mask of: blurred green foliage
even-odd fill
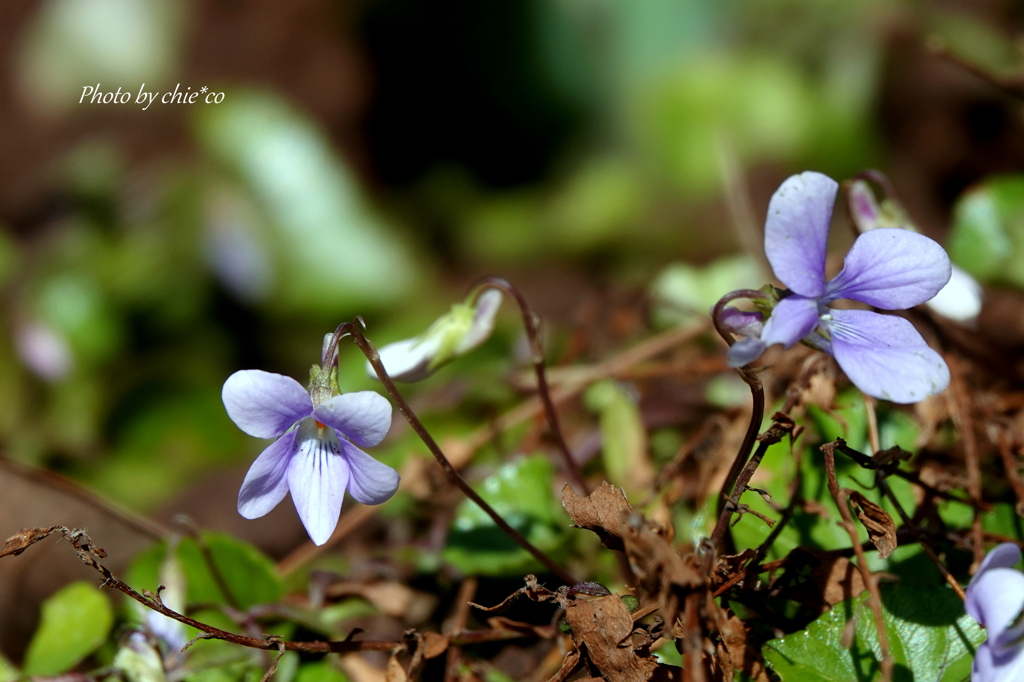
[[[105,642],[114,622],[114,613],[108,597],[99,591],[92,581],[81,581],[68,585],[49,598],[43,606],[41,622],[29,646],[24,663],[24,672],[29,675],[54,676],[69,670]]]

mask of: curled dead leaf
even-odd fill
[[[886,511],[857,491],[845,490],[858,516],[868,533],[869,539],[877,549],[880,557],[884,559],[889,557],[897,546],[896,530],[895,525],[891,517]]]

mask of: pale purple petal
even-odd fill
[[[899,403],[916,402],[945,389],[949,382],[949,370],[941,356],[929,347],[911,323],[903,318],[859,310],[830,310],[831,320],[822,320],[832,336],[832,353],[840,366],[854,384],[867,395]]]
[[[226,381],[222,390],[222,399],[229,416],[244,433],[261,438],[273,438],[279,436],[295,423],[312,412],[312,404],[308,393],[299,383],[290,377],[258,370],[244,370],[233,373]]]
[[[469,330],[454,350],[457,355],[463,354],[477,347],[489,337],[493,329],[495,316],[502,303],[502,292],[496,289],[488,289],[478,296],[476,303],[473,321]]]
[[[761,337],[766,346],[781,344],[788,349],[813,330],[819,321],[818,302],[814,299],[794,295],[781,300],[773,310],[771,315],[765,324]]]
[[[1019,682],[1024,679],[1024,650],[1019,646],[997,653],[988,641],[977,647],[976,655],[972,664],[971,682]]]
[[[765,251],[776,277],[797,294],[807,297],[819,297],[826,291],[824,274],[827,239],[833,206],[839,184],[822,174],[811,171],[789,177],[780,187],[770,201],[765,230]]]
[[[302,422],[296,437],[296,448],[289,465],[287,475],[290,492],[298,514],[308,534],[316,545],[322,545],[328,541],[336,528],[345,491],[348,485],[350,475],[348,461],[342,454],[341,444],[333,429],[328,427],[321,429],[311,420]]]
[[[766,350],[767,346],[758,338],[746,338],[738,341],[729,348],[727,359],[728,366],[736,368],[746,366],[755,360]]]
[[[1024,573],[1011,568],[992,568],[985,572],[976,582],[972,581],[964,607],[972,617],[987,629],[989,642],[994,644],[1024,609]],[[994,653],[998,655],[1003,647],[997,647]]]
[[[858,237],[845,259],[844,268],[839,275],[828,283],[823,302],[843,298],[856,300],[887,310],[906,309],[925,302],[934,297],[950,278],[951,266],[948,256],[941,246],[927,237],[905,230],[893,228],[881,228],[865,233]]]
[[[760,337],[764,326],[761,312],[743,311],[727,305],[719,316],[720,325],[728,332],[749,337]]]
[[[351,474],[348,487],[349,494],[360,503],[370,505],[380,504],[391,498],[397,490],[400,480],[399,474],[391,467],[380,462],[348,442],[342,441],[341,445],[348,460]]]
[[[255,519],[263,516],[276,507],[288,492],[288,484],[286,475],[295,437],[294,431],[285,434],[264,450],[250,467],[240,490],[238,498],[238,513],[248,519]]]
[[[978,570],[972,578],[967,588],[965,606],[967,613],[980,623],[984,625],[980,615],[980,611],[975,610],[976,599],[975,586],[981,578],[988,570],[996,568],[1011,568],[1017,565],[1021,559],[1021,552],[1017,545],[1010,543],[1002,543],[991,550],[985,557]]]
[[[393,408],[386,398],[373,391],[361,391],[336,396],[318,405],[313,411],[312,418],[338,430],[350,440],[363,447],[375,446],[384,439],[390,428]]]

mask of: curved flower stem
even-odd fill
[[[374,346],[361,332],[360,325],[356,322],[347,322],[338,326],[335,333],[335,340],[349,334],[367,358],[380,380],[396,403],[398,408],[413,429],[428,448],[453,483],[468,497],[475,503],[514,541],[567,584],[572,585],[578,582],[576,578],[531,543],[521,534],[504,520],[465,480],[448,459],[407,403],[387,373]],[[362,322],[361,318],[357,318],[358,322]]]
[[[547,381],[543,346],[540,338],[538,317],[534,314],[517,288],[505,279],[497,277],[484,277],[474,285],[475,293],[474,298],[487,289],[496,289],[505,293],[514,299],[522,314],[524,327],[530,344],[531,360],[536,374],[538,393],[542,403],[548,424],[562,458],[565,475],[581,490],[583,495],[588,495],[590,491],[577,464],[573,458],[563,435]]]
[[[719,526],[723,526],[722,517],[729,518],[727,500],[731,500],[733,496],[737,497],[735,488],[741,473],[744,469],[761,425],[764,416],[765,398],[762,382],[754,373],[744,367],[736,369],[740,377],[750,388],[752,396],[752,414],[746,433],[721,490],[717,509],[720,518],[716,526],[718,537],[715,543],[716,547],[724,530],[718,531]],[[721,315],[728,303],[741,298],[750,299],[765,298],[765,293],[755,290],[737,290],[723,296],[712,309],[711,317],[716,330],[730,347],[735,343],[731,333],[722,326]],[[754,469],[759,463],[761,458],[755,458]],[[753,473],[752,469],[743,486]]]

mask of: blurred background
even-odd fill
[[[97,542],[124,561],[184,512],[200,527],[230,531],[279,558],[306,539],[289,502],[261,521],[247,522],[234,511],[238,485],[263,443],[242,434],[224,414],[220,385],[236,369],[257,368],[303,378],[319,357],[322,334],[360,314],[377,346],[420,332],[486,273],[513,280],[545,321],[552,361],[598,360],[652,332],[687,321],[729,289],[762,285],[761,226],[768,199],[785,176],[811,168],[841,180],[872,166],[886,171],[922,232],[946,242],[962,192],[991,175],[1021,170],[1024,156],[1020,101],[927,49],[938,41],[995,73],[1016,69],[1024,7],[1010,1],[902,0],[291,0],[6,0],[0,17],[0,535],[31,525],[88,526]],[[409,393],[439,433],[463,433],[515,403],[520,393],[507,379],[526,359],[516,316],[506,309],[495,336],[480,352]],[[48,551],[0,564],[0,646],[16,657],[37,616],[33,605],[61,573],[88,579],[69,551]],[[1009,298],[1001,317],[978,322],[1010,346],[1024,341],[1018,296],[1004,271],[977,266],[971,272]],[[163,94],[176,88],[224,94],[219,104],[135,104],[139,89]],[[341,359],[344,391],[372,388],[356,348],[345,347]],[[392,540],[422,536],[397,506],[381,513]],[[397,467],[417,446],[403,431],[374,454]],[[1024,248],[1020,184],[1003,193],[1012,198],[1010,248]],[[132,93],[129,103],[80,103],[84,87]],[[69,477],[96,499],[46,473]]]

